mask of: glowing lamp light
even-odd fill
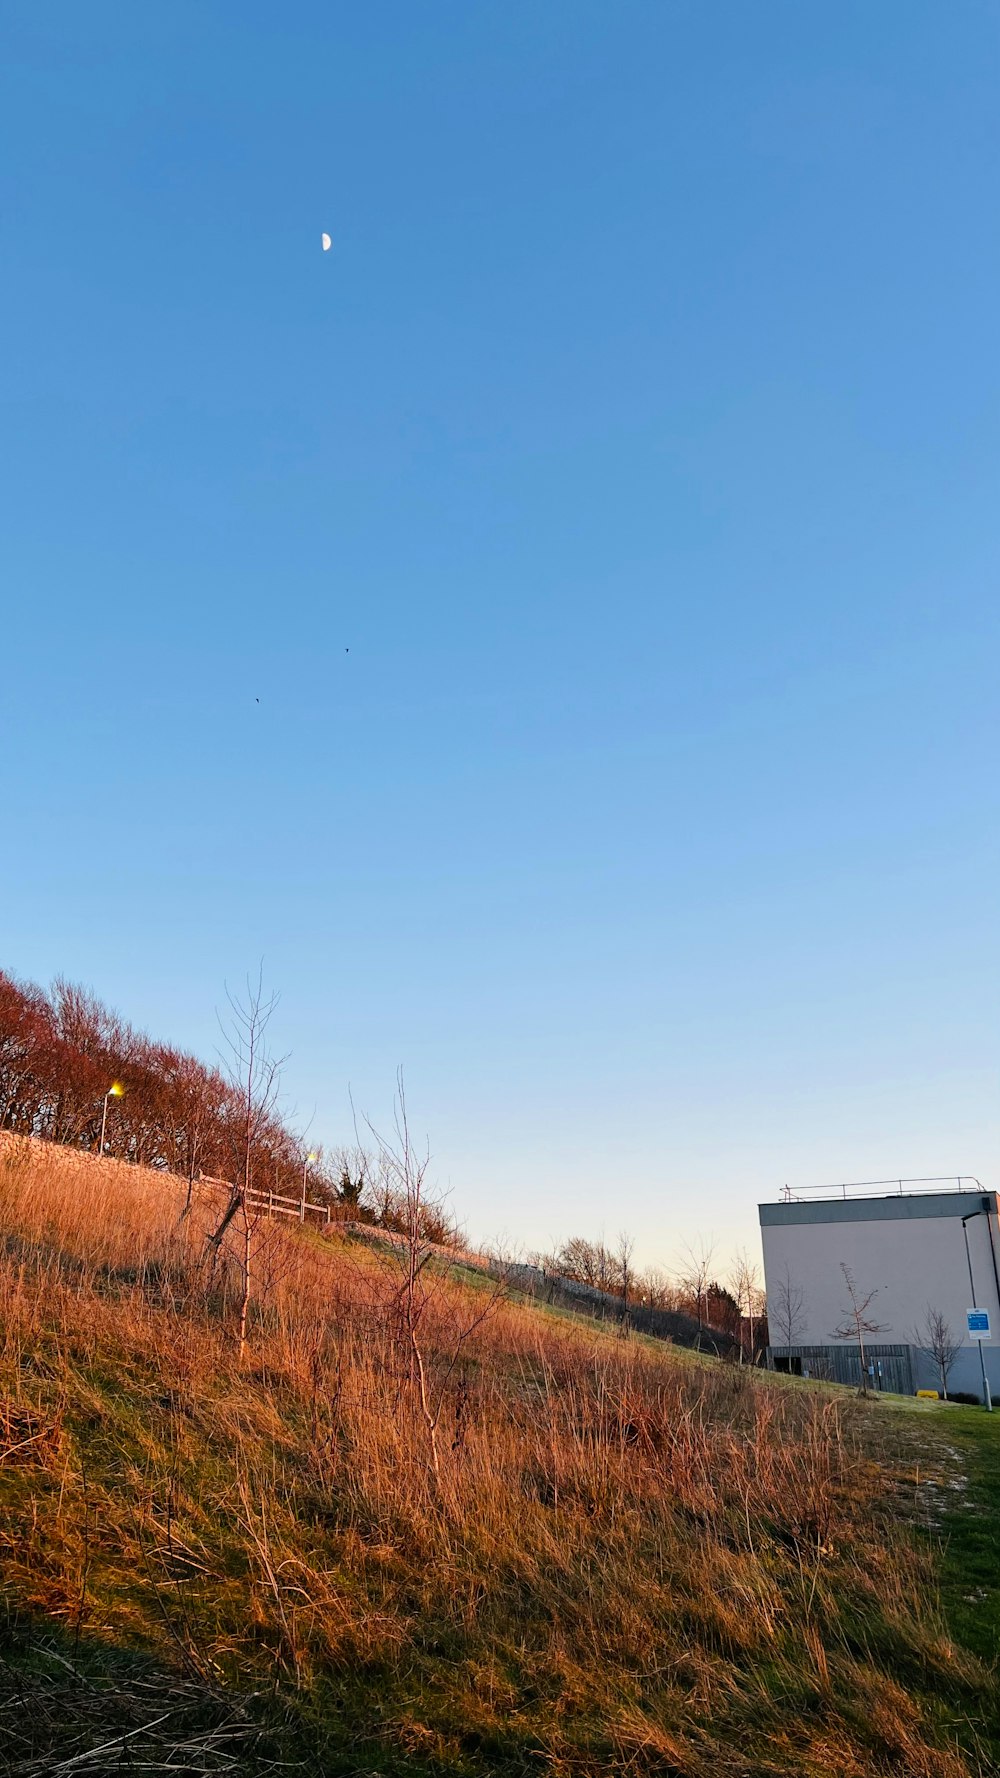
[[[98,1149],[98,1154],[103,1156],[105,1149],[105,1140],[108,1104],[110,1098],[121,1098],[125,1094],[125,1089],[122,1083],[114,1080],[104,1096],[103,1102],[100,1139]]]

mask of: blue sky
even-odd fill
[[[222,989],[258,964],[278,989],[288,1104],[328,1142],[349,1136],[348,1085],[377,1122],[387,1117],[397,1065],[455,1207],[477,1237],[503,1231],[526,1246],[629,1227],[645,1260],[671,1264],[685,1241],[751,1239],[757,1201],[790,1183],[968,1170],[997,1185],[997,811],[998,19],[990,4],[532,2],[69,5],[7,7],[0,310],[4,335],[1,965],[47,983],[57,972],[89,983],[139,1025],[211,1055]]]

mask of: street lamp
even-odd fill
[[[973,1309],[977,1307],[967,1228],[968,1221],[978,1216],[988,1214],[987,1210],[981,1209],[961,1218],[970,1283],[970,1289]],[[985,1364],[984,1343],[981,1338],[977,1343],[979,1348],[985,1404],[987,1411],[992,1412],[993,1407],[991,1393]]]
[[[310,1151],[305,1157],[303,1162],[302,1185],[300,1205],[300,1222],[304,1224],[305,1218],[307,1179],[308,1166],[317,1159],[317,1154]]]
[[[107,1112],[109,1099],[123,1097],[125,1089],[119,1081],[113,1081],[104,1097],[103,1104],[99,1154],[103,1156],[104,1150]]]

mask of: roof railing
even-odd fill
[[[972,1189],[980,1191],[984,1189],[978,1179],[970,1175],[933,1176],[854,1182],[843,1182],[794,1189],[786,1183],[780,1194],[780,1202],[793,1202],[818,1197],[860,1198],[892,1195],[905,1196],[949,1192],[958,1193]]]

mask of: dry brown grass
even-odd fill
[[[482,1291],[435,1273],[419,1324],[432,1384],[442,1395],[440,1475],[434,1470],[402,1328],[399,1265],[360,1246],[273,1224],[261,1229],[251,1347],[240,1365],[232,1332],[239,1280],[225,1261],[213,1278],[201,1258],[218,1204],[205,1196],[183,1220],[183,1185],[127,1166],[8,1140],[0,1154],[0,1485],[6,1508],[0,1540],[18,1683],[46,1706],[9,1744],[8,1770],[119,1770],[137,1747],[162,1769],[178,1722],[194,1751],[169,1769],[262,1771],[289,1757],[315,1772],[624,1773],[962,1778],[994,1769],[974,1752],[988,1678],[949,1641],[935,1611],[927,1566],[887,1511],[887,1476],[871,1458],[863,1410],[512,1303],[497,1303],[458,1352],[457,1338],[485,1306]],[[148,1728],[132,1684],[181,1699],[164,1728]],[[70,1682],[91,1711],[66,1708]],[[102,1736],[120,1745],[88,1756]]]

